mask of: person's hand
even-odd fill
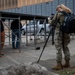
[[[48,17],[48,20],[50,20],[50,17]]]

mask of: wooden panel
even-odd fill
[[[30,5],[30,0],[27,0],[27,1],[26,5]],[[33,1],[34,0],[32,0],[32,1]]]
[[[11,8],[24,6],[36,4],[44,2],[52,1],[54,0],[0,0],[0,9],[6,9]]]
[[[21,0],[18,0],[18,7],[22,6],[21,5]]]
[[[22,5],[20,4],[20,6],[27,6],[27,5],[33,5],[34,4],[42,3],[42,2],[49,2],[50,0],[25,0],[25,3],[24,0],[22,1]],[[20,3],[20,2],[19,3]]]
[[[1,0],[0,3],[0,10],[5,9],[17,7],[17,0]]]

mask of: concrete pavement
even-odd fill
[[[14,49],[14,51],[11,47],[11,45],[5,45],[4,50],[3,48],[3,52],[6,54],[4,56],[0,58],[0,68],[8,67],[8,66],[16,64],[23,64],[21,63],[26,64],[30,62],[37,62],[38,59],[42,50],[44,43],[41,43],[37,44],[37,48],[39,46],[42,48],[39,50],[35,50],[35,46],[34,48],[32,43],[28,46],[23,46],[22,44],[21,48],[21,52],[20,53],[18,49]],[[39,63],[40,64],[48,69],[48,70],[54,72],[50,69],[55,65],[56,65],[56,53],[55,46],[53,45],[51,45],[51,41],[50,39],[44,51]],[[70,41],[69,47],[71,55],[71,66],[75,66],[75,40],[73,40],[75,39],[71,40],[71,43]],[[63,61],[64,63],[64,60]]]

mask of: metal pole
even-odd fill
[[[35,50],[36,48],[36,38],[35,35],[36,37],[35,30],[35,23],[36,25],[35,21],[35,17],[33,21],[34,23],[34,40]]]
[[[1,46],[1,21],[0,23],[0,53],[2,49]],[[0,17],[0,22],[1,20],[1,15]]]
[[[27,26],[27,19],[26,21],[26,46],[28,46],[28,37]]]
[[[44,38],[46,42],[46,20],[44,20]]]
[[[9,46],[10,44],[10,20],[8,20],[8,24],[9,28],[8,27],[9,37]]]
[[[19,47],[19,52],[21,52],[21,35],[20,24],[20,17],[18,18],[19,22],[19,36],[18,41],[20,46]]]
[[[32,40],[31,35],[31,25],[29,25],[30,31],[30,40]],[[30,20],[29,21],[30,23]]]

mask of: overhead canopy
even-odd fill
[[[17,13],[9,12],[4,12],[0,11],[1,16],[7,18],[7,19],[18,18],[20,17],[21,20],[33,20],[34,18],[37,19],[47,19],[47,16],[34,15],[26,14]]]

